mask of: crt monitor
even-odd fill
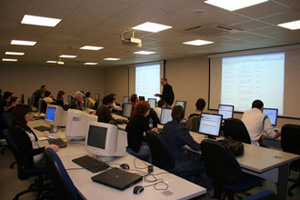
[[[218,109],[218,114],[223,116],[223,119],[233,118],[234,108],[234,106],[232,105],[219,104]]]
[[[50,125],[56,124],[58,126],[65,126],[66,124],[67,113],[61,106],[53,105],[49,104],[47,107],[45,118],[46,122],[52,124]]]
[[[103,123],[99,122],[95,122],[91,121],[90,123],[89,121],[88,128],[86,138],[86,150],[91,153],[101,157],[122,156],[126,155],[127,138],[127,134],[125,131],[119,130],[118,131],[118,127],[112,124]]]
[[[167,122],[172,121],[172,115],[171,117],[172,111],[172,109],[168,108],[162,108],[161,113],[160,123],[162,124],[166,124]]]
[[[148,103],[149,103],[151,108],[157,107],[156,106],[156,99],[154,98],[148,98]]]
[[[86,136],[87,131],[89,122],[92,121],[97,121],[98,119],[99,118],[95,115],[89,114],[83,111],[78,110],[74,109],[69,109],[67,112],[66,134],[66,136],[68,139],[75,140],[84,140]]]
[[[123,104],[128,103],[129,103],[129,96],[123,96],[123,101],[122,102]]]
[[[187,102],[185,101],[176,101],[175,105],[177,106],[178,105],[182,106],[185,110],[186,108],[186,106]]]
[[[125,103],[127,104],[124,104],[123,112],[123,116],[129,118],[130,118],[132,113],[133,105],[129,103]]]
[[[277,123],[278,109],[272,108],[264,108],[263,113],[264,114],[269,118],[272,125],[272,126],[276,126]]]
[[[199,129],[199,133],[207,135],[210,137],[218,137],[220,133],[220,131],[222,120],[222,115],[206,113],[202,113],[201,115]]]

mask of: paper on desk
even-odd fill
[[[51,136],[47,136],[49,137],[40,137],[37,139],[41,141],[46,140],[53,139],[55,137]]]

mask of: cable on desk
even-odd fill
[[[144,161],[142,161],[146,167],[138,167],[136,164],[136,159],[138,158],[134,158],[134,167],[137,169],[147,169],[148,168],[148,164]]]
[[[157,190],[167,190],[169,186],[167,182],[163,182],[165,181],[161,178],[157,179],[157,177],[154,177],[156,176],[150,173],[149,173],[145,176],[144,177],[144,181],[147,183],[154,183],[149,185],[143,186],[146,187],[154,186],[154,189]],[[146,177],[150,176],[154,179],[152,180],[151,180]],[[160,186],[161,185],[163,186]]]

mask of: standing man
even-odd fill
[[[39,100],[42,96],[43,93],[47,91],[47,87],[46,85],[42,85],[41,88],[36,90],[32,95],[36,96],[35,97],[34,103],[33,106],[37,108],[38,108],[38,104]]]
[[[162,94],[155,94],[156,97],[161,97],[161,99],[165,101],[167,106],[171,106],[173,104],[174,100],[174,93],[171,85],[168,84],[167,78],[161,78],[161,83],[163,87],[163,91]]]

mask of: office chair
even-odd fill
[[[225,137],[231,136],[232,139],[246,143],[251,144],[251,140],[248,132],[246,127],[242,121],[238,119],[232,118],[228,119],[226,119],[224,125],[224,133]]]
[[[194,116],[190,118],[185,122],[185,127],[190,131],[195,132],[199,132],[200,118],[200,116]]]
[[[53,185],[53,191],[54,199],[59,200],[80,200],[82,199],[73,183],[65,169],[60,159],[56,153],[50,148],[49,148],[45,150],[45,157],[49,167],[50,178]]]
[[[215,194],[216,197],[220,197],[224,187],[225,193],[225,198],[228,194],[228,200],[234,200],[234,192],[245,192],[253,187],[261,185],[260,181],[253,177],[242,173],[241,168],[239,164],[229,148],[222,143],[214,140],[206,139],[202,141],[201,146],[202,155],[204,162],[206,171],[209,177],[214,178]]]
[[[262,191],[247,197],[243,198],[243,200],[277,200],[277,198],[274,192],[270,190],[264,190]]]
[[[4,136],[3,131],[9,127],[11,122],[11,113],[5,112],[0,116],[0,138],[2,141],[0,143],[0,147],[2,147],[1,152],[1,154],[2,156],[9,147],[6,141],[4,141],[5,137]],[[14,167],[13,166],[13,164],[12,164],[10,168]]]
[[[4,135],[6,139],[6,140],[10,147],[16,160],[18,169],[18,178],[21,180],[26,180],[30,178],[31,177],[35,177],[35,179],[34,183],[29,186],[28,189],[17,194],[15,196],[12,200],[18,200],[19,197],[24,194],[32,192],[37,192],[37,194],[36,199],[40,199],[49,188],[49,184],[44,185],[44,176],[48,174],[48,169],[46,168],[37,169],[31,168],[29,166],[28,161],[24,155],[22,154],[8,129],[7,129],[5,130],[4,131]]]
[[[300,142],[299,144],[300,138],[300,125],[287,124],[283,126],[281,130],[281,146],[283,151],[300,155]],[[296,160],[290,164],[290,170],[292,170],[298,172],[299,172],[299,176],[298,176],[297,180],[293,179],[290,179],[288,180],[295,183],[289,187],[288,190],[288,194],[289,196],[293,196],[293,192],[292,191],[295,187],[300,186],[300,164],[300,160]]]
[[[20,103],[24,104],[25,100],[25,97],[23,93],[21,96]]]
[[[46,113],[47,109],[47,105],[48,106],[46,102],[43,100],[41,100],[40,108],[39,113]]]

